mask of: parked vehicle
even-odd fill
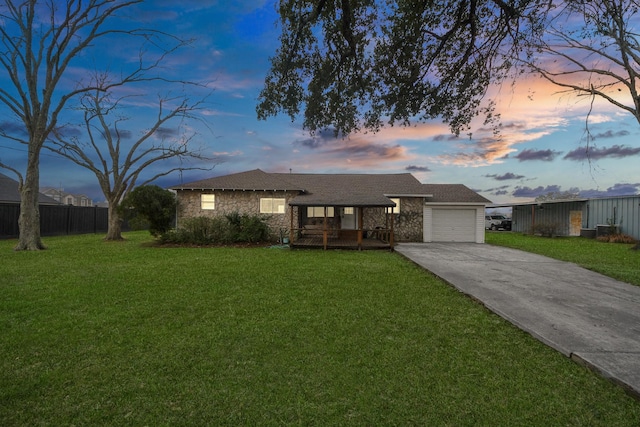
[[[503,215],[485,215],[485,229],[496,230],[502,229],[509,231],[511,230],[512,220],[508,218]]]

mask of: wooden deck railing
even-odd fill
[[[295,228],[290,230],[290,242],[293,247],[321,247],[325,250],[329,248],[342,248],[373,249],[388,248],[392,250],[394,245],[393,238],[393,233],[391,229],[375,228],[377,229],[349,230],[343,230],[332,228],[325,229],[304,227],[300,228]]]

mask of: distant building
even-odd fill
[[[93,200],[87,196],[83,194],[73,194],[65,192],[63,188],[43,187],[40,192],[52,198],[62,204],[68,205],[85,207],[89,207],[93,206]]]
[[[640,195],[629,195],[625,196],[614,196],[599,198],[583,198],[564,200],[555,200],[500,204],[489,205],[489,208],[512,207],[512,230],[516,232],[530,232],[538,225],[554,225],[558,236],[566,236],[595,235],[614,227],[621,233],[640,239]]]

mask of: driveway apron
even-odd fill
[[[546,344],[624,387],[631,394],[640,399],[640,287],[621,282],[569,263],[517,250],[485,244],[465,243],[401,243],[396,246],[396,251],[434,274],[464,293],[479,301],[489,309]]]

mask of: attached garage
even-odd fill
[[[433,230],[432,240],[438,242],[448,241],[457,242],[475,242],[475,210],[465,209],[456,210],[446,209],[435,209],[433,212],[432,226]]]
[[[490,201],[462,184],[423,184],[424,192],[431,195],[425,199],[423,211],[423,242],[463,242],[484,243],[485,239],[484,220],[485,207]]]
[[[463,206],[451,207],[443,206],[439,207],[425,206],[424,211],[424,242],[463,242],[484,243],[484,229],[483,224],[484,216],[484,206]]]

